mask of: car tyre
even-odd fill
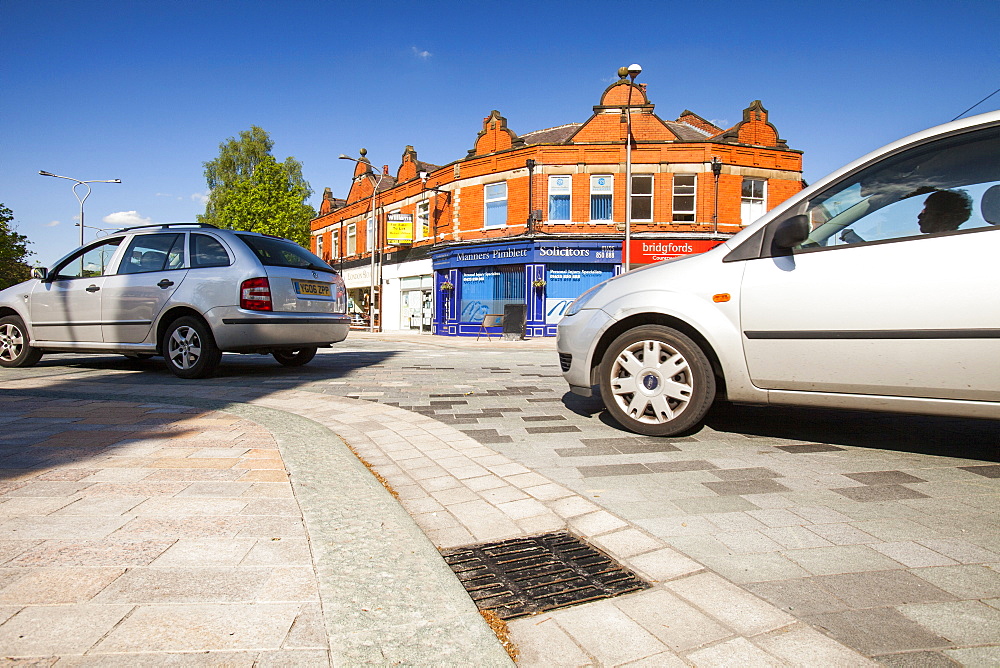
[[[30,345],[28,332],[22,319],[14,314],[0,318],[0,367],[15,368],[32,366],[38,362],[43,354],[41,350]]]
[[[171,372],[181,378],[190,379],[207,377],[215,370],[221,359],[222,354],[215,342],[209,327],[197,318],[186,316],[177,319],[169,325],[164,334],[161,346],[163,355]]]
[[[602,399],[611,417],[626,429],[643,435],[670,436],[687,431],[701,422],[714,400],[716,389],[715,377],[708,359],[700,347],[688,336],[677,330],[661,325],[644,325],[627,331],[615,339],[604,355],[600,367],[600,386]]]
[[[294,350],[285,350],[275,351],[271,354],[275,360],[281,364],[288,367],[297,367],[305,365],[313,359],[317,351],[317,347],[307,347]]]

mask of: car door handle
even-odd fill
[[[164,278],[157,283],[157,286],[163,289],[165,289],[175,284],[174,282]]]
[[[92,293],[100,290],[100,287],[96,285],[89,285],[85,290]]]

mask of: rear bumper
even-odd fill
[[[327,345],[345,340],[350,328],[350,317],[344,314],[304,313],[258,313],[236,309],[215,309],[206,316],[218,346],[222,351],[237,352],[276,348],[293,348],[297,346]]]

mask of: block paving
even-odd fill
[[[430,337],[355,336],[302,369],[280,369],[261,358],[227,358],[218,377],[197,383],[174,380],[156,362],[54,356],[33,369],[0,372],[0,399],[5,430],[0,443],[0,654],[71,659],[175,652],[206,661],[333,663],[346,636],[332,631],[330,617],[348,610],[328,595],[309,517],[332,504],[299,502],[316,444],[285,439],[281,415],[300,416],[338,436],[384,477],[429,542],[441,549],[561,530],[584,537],[656,585],[651,590],[514,620],[509,624],[523,665],[849,665],[996,665],[1000,660],[1000,476],[998,423],[810,410],[727,408],[714,412],[705,428],[681,438],[653,439],[632,435],[603,420],[598,402],[565,393],[550,341],[455,343]],[[358,646],[391,633],[405,638],[400,621],[382,620]],[[481,638],[475,624],[462,622],[462,632]],[[385,559],[406,559],[387,548]]]

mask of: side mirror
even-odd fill
[[[36,267],[31,270],[31,277],[38,280],[45,281],[48,275],[48,269],[45,267]]]
[[[811,230],[808,217],[805,215],[796,215],[781,221],[775,228],[772,239],[774,246],[784,249],[788,249],[798,245],[805,241],[808,237]]]

